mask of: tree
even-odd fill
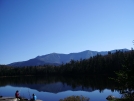
[[[122,67],[123,69],[117,72],[115,72],[117,76],[116,80],[115,78],[114,80],[118,82],[120,85],[120,93],[124,95],[122,96],[126,98],[130,100],[128,101],[134,101],[134,57],[133,59],[134,55],[134,51],[132,49],[131,52],[129,52],[126,56],[124,60],[124,64],[123,62]],[[134,44],[134,39],[133,42]]]

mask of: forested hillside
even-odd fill
[[[130,51],[125,52],[121,51],[117,51],[114,53],[109,52],[108,55],[103,56],[101,55],[97,55],[88,59],[82,59],[79,61],[71,60],[69,63],[63,64],[59,66],[43,65],[45,66],[25,66],[21,68],[15,67],[9,67],[2,65],[0,65],[0,76],[13,76],[30,75],[64,75],[80,75],[99,74],[104,75],[102,74],[108,75],[115,74],[115,71],[123,70],[127,60],[127,64],[129,64],[129,66],[127,66],[127,69],[134,67],[134,51],[132,50]]]

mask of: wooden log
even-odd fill
[[[18,101],[17,98],[11,97],[2,97],[1,99],[0,97],[0,101]]]
[[[0,101],[22,101],[19,99],[13,97],[2,97],[1,96]],[[31,101],[28,99],[22,99],[22,100],[23,101]],[[36,101],[43,101],[38,99],[37,99]]]

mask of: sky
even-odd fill
[[[64,53],[62,54],[76,53],[87,50],[98,51],[108,51],[116,49],[121,49],[125,48],[130,49],[134,46],[132,42],[134,39],[134,0],[0,0],[0,64],[8,64],[13,62],[24,61],[35,57],[52,53]]]

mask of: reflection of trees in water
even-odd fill
[[[92,90],[94,90],[99,89],[101,93],[104,89],[111,89],[113,91],[118,89],[118,87],[117,83],[114,82],[109,79],[105,76],[106,77],[102,76],[92,76],[88,77],[84,76],[83,77],[77,76],[70,76],[66,77],[60,76],[48,76],[42,77],[38,76],[40,77],[35,76],[37,77],[31,76],[27,76],[25,77],[10,77],[0,78],[0,82],[1,80],[0,85],[1,86],[3,86],[11,84],[12,85],[27,84],[49,84],[53,83],[60,82],[63,84],[63,88],[65,84],[66,85],[73,87],[71,88],[74,89],[77,87],[80,87],[81,85],[82,89],[85,89],[92,88]]]

